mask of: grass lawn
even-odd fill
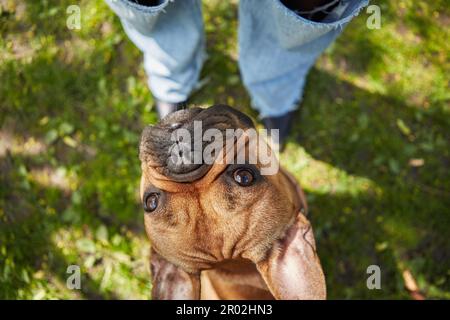
[[[137,151],[141,130],[145,125],[156,121],[140,53],[126,37],[117,18],[102,1],[77,1],[81,8],[82,28],[77,31],[66,28],[66,9],[73,1],[44,0],[40,1],[0,0],[0,299],[130,298],[149,299],[151,287],[148,262],[149,246],[143,227],[143,213],[138,198],[140,168]],[[300,112],[286,149],[281,156],[282,164],[300,180],[307,194],[320,257],[326,274],[329,298],[348,299],[411,298],[405,287],[405,275],[411,275],[426,298],[450,298],[450,114],[449,99],[450,8],[447,1],[372,1],[381,7],[382,29],[366,29],[367,13],[363,12],[349,24],[342,35],[317,62],[310,74]],[[193,104],[226,103],[248,113],[257,121],[257,114],[249,108],[249,98],[241,82],[237,65],[237,1],[203,1],[209,56],[202,73],[205,85],[193,95]],[[67,265],[81,265],[82,290],[70,290],[66,287]],[[368,290],[366,267],[375,264],[381,267],[381,290]]]

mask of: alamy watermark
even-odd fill
[[[81,288],[81,274],[80,267],[77,265],[69,265],[67,268],[66,273],[69,274],[66,281],[66,285],[68,289],[73,290],[80,290]]]
[[[381,288],[381,268],[377,265],[370,265],[369,267],[368,265],[366,272],[371,275],[367,278],[366,283],[366,285],[369,290],[373,290],[375,289],[380,290]]]
[[[366,25],[368,29],[372,30],[381,28],[381,10],[380,6],[376,5],[369,5],[366,10],[366,13],[371,15],[367,18],[366,23]]]
[[[279,152],[279,129],[274,129],[269,132],[265,129],[257,131],[255,128],[244,129],[226,129],[225,134],[220,130],[216,128],[210,128],[204,131],[202,128],[202,121],[194,121],[193,140],[191,133],[188,129],[182,128],[177,129],[172,132],[171,139],[173,143],[169,149],[169,161],[176,165],[205,164],[211,165],[215,163],[224,164],[260,164],[261,175],[272,175],[277,173],[279,169],[279,165],[277,156]]]
[[[66,12],[69,16],[68,16],[66,21],[66,25],[69,30],[80,30],[81,28],[81,10],[79,6],[77,5],[71,5],[67,7]]]

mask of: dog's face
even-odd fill
[[[268,163],[263,163],[255,156],[256,161],[248,161],[251,154],[256,154],[248,140],[239,146],[234,137],[231,149],[224,143],[220,143],[221,151],[214,154],[215,163],[180,163],[171,158],[177,143],[173,140],[175,130],[184,129],[192,133],[195,120],[203,123],[202,133],[211,128],[218,128],[226,140],[226,129],[239,129],[246,130],[254,127],[251,120],[244,115],[227,106],[215,106],[208,109],[194,109],[179,111],[167,117],[157,126],[149,127],[144,131],[140,149],[140,156],[142,163],[141,198],[145,212],[145,227],[154,251],[174,266],[192,275],[226,260],[247,259],[257,263],[270,288],[272,280],[268,257],[276,242],[285,237],[289,227],[296,223],[302,203],[291,180],[281,171],[271,175],[262,174]],[[238,155],[242,153],[248,157],[243,161],[237,161]],[[196,136],[187,144],[193,147]],[[262,272],[265,261],[268,270]],[[200,150],[204,150],[207,144],[203,143]],[[182,148],[178,148],[175,153],[179,154]],[[231,153],[232,157],[226,157]]]
[[[187,188],[167,187],[162,183],[155,182],[145,173],[142,179],[142,201],[147,210],[145,217],[146,230],[154,249],[167,259],[189,271],[194,271],[213,267],[215,263],[228,259],[246,258],[254,260],[263,257],[275,238],[282,233],[290,221],[295,218],[293,200],[285,191],[285,183],[278,175],[268,176],[261,175],[259,167],[255,165],[234,165],[223,167],[191,185]]]

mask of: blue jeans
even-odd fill
[[[340,5],[321,22],[315,22],[302,17],[284,5],[278,0],[239,0],[239,65],[243,81],[252,98],[252,106],[259,111],[261,117],[282,115],[296,108],[301,99],[307,74],[316,59],[340,33],[345,25],[367,4],[369,0],[342,0]],[[105,0],[121,20],[125,31],[134,44],[144,53],[144,65],[149,81],[149,86],[154,96],[162,101],[175,103],[185,101],[196,85],[205,56],[205,42],[200,0],[161,0],[156,6],[143,6],[129,0]]]

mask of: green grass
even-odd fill
[[[144,232],[142,211],[138,202],[139,166],[137,147],[140,133],[145,124],[157,121],[139,52],[125,36],[118,20],[102,1],[81,1],[82,27],[79,32],[66,29],[66,9],[70,1],[5,1],[0,1],[0,260],[0,299],[127,298],[148,299],[151,286],[148,274],[148,243]],[[281,157],[282,162],[302,183],[307,193],[330,298],[409,298],[402,275],[406,269],[411,272],[427,298],[450,298],[450,124],[449,91],[450,13],[444,1],[379,1],[382,11],[382,29],[369,31],[365,26],[367,15],[363,12],[351,22],[337,42],[320,58],[310,74],[300,112],[286,149]],[[256,113],[249,108],[249,98],[240,80],[236,59],[237,1],[203,1],[209,56],[202,73],[207,84],[193,95],[193,104],[229,103],[256,118]],[[82,267],[82,289],[73,291],[66,288],[66,267],[76,263]],[[368,290],[366,268],[372,264],[380,265],[382,273],[382,290]]]

